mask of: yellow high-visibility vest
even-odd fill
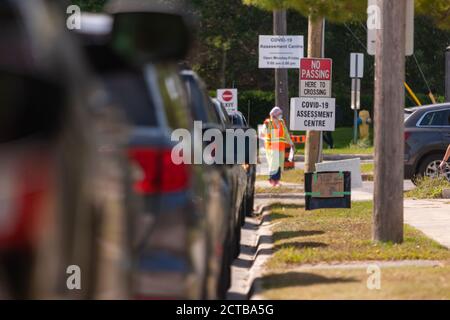
[[[266,150],[277,150],[284,151],[286,147],[290,145],[286,140],[285,127],[284,120],[280,119],[278,127],[272,119],[269,118],[264,121],[266,131],[265,140],[265,146]]]

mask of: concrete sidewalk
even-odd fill
[[[450,249],[450,200],[416,200],[406,199],[404,203],[404,222],[423,232],[424,234]]]

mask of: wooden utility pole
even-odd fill
[[[375,65],[375,100],[374,104],[375,122],[375,159],[373,230],[373,237],[375,241],[389,241],[400,244],[403,240],[403,210],[404,150],[404,126],[403,122],[404,92],[403,84],[405,79],[405,46],[406,0],[377,0],[378,5],[381,11],[381,30],[377,30],[377,37]]]
[[[288,79],[288,69],[275,69],[275,104],[283,110],[283,114],[285,119],[285,123],[289,124],[290,109],[289,104]],[[287,21],[286,10],[273,10],[273,35],[287,35]]]
[[[313,19],[309,16],[308,31],[308,58],[323,58],[322,55],[323,28],[324,20],[323,18],[319,18]],[[315,166],[319,161],[320,141],[321,135],[319,131],[307,131],[307,138],[305,148],[305,172],[315,172]]]
[[[445,66],[446,64],[445,71],[445,94],[446,102],[450,102],[450,47],[449,45],[446,49],[445,60],[446,58]]]

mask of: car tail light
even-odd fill
[[[43,222],[43,218],[38,215],[43,212],[43,206],[50,189],[50,166],[49,159],[40,155],[34,156],[29,155],[14,163],[7,164],[3,163],[2,171],[10,171],[2,175],[1,194],[3,195],[0,199],[0,249],[5,249],[21,247],[31,245],[39,230],[41,230],[40,226]]]
[[[129,152],[129,157],[139,165],[139,167],[142,171],[142,176],[135,183],[134,188],[137,193],[142,194],[164,193],[181,191],[187,187],[189,183],[189,177],[188,166],[185,164],[175,164],[171,158],[171,149],[165,149],[133,148]]]
[[[411,134],[410,132],[406,132],[405,131],[404,136],[405,141],[406,141],[410,138]]]

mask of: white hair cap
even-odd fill
[[[282,114],[283,112],[279,107],[275,106],[270,112],[270,116],[275,117],[276,117]]]

